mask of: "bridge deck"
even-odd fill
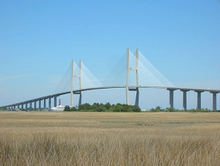
[[[206,89],[190,88],[186,88],[174,87],[170,87],[154,86],[129,86],[129,88],[151,88],[158,89],[175,90],[196,91],[196,92],[198,91],[203,92],[207,91],[213,93],[220,93],[220,90],[214,89]],[[5,105],[5,107],[9,107],[11,106],[25,104],[23,103],[28,103],[45,99],[51,98],[57,96],[64,95],[72,92],[70,91],[64,91],[66,92],[62,92],[45,96],[44,96],[37,98],[20,102],[8,105]],[[74,90],[73,92],[85,91],[92,90],[106,89],[121,88],[126,88],[126,86],[107,86],[105,87],[95,87],[82,89]]]

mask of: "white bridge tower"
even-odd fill
[[[82,76],[81,73],[81,59],[79,62],[79,75],[74,75],[74,60],[72,60],[72,69],[71,84],[71,107],[74,107],[74,103],[73,94],[77,94],[81,95],[79,97],[79,101],[78,106],[80,106],[82,101],[82,95],[81,88],[82,90],[81,76]],[[74,76],[75,77],[79,78],[79,91],[73,91],[74,80]]]
[[[127,52],[127,70],[126,85],[126,104],[130,105],[129,92],[130,91],[136,91],[136,94],[135,105],[139,106],[139,51],[140,50],[136,49],[136,67],[134,68],[135,67],[130,67],[130,51],[128,47]],[[132,70],[136,70],[136,87],[129,87],[129,71]]]

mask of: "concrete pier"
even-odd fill
[[[179,90],[183,92],[183,110],[186,111],[187,109],[187,92],[190,91],[185,89],[181,89]]]
[[[30,111],[32,111],[32,101],[30,101]]]
[[[169,89],[169,106],[170,108],[174,108],[174,91],[177,89],[173,88],[167,88],[168,91]]]
[[[82,104],[82,92],[80,90],[79,96],[79,100],[78,107]]]
[[[196,93],[197,91],[197,109],[201,109],[201,93],[205,91],[199,90],[195,90]]]
[[[27,112],[28,109],[28,105],[27,107],[28,103],[26,101],[25,105],[25,109]]]
[[[51,97],[49,97],[49,108],[51,108]]]
[[[34,102],[34,111],[36,111],[36,99]]]
[[[57,97],[59,96],[54,96],[54,107],[58,106],[57,105]]]
[[[21,110],[24,111],[24,103],[22,103],[21,106]]]
[[[136,93],[135,105],[138,106],[139,106],[139,88],[137,88]]]
[[[46,98],[44,98],[44,109],[46,109]]]
[[[217,93],[220,93],[216,91],[211,91],[209,92],[213,94],[213,109],[212,107],[213,111],[217,110]]]
[[[41,110],[41,99],[38,100],[39,104],[39,108],[38,106],[40,112]]]

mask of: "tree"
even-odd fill
[[[7,108],[5,107],[0,107],[0,110],[7,110]]]
[[[134,105],[133,107],[132,105],[133,112],[141,112],[141,110],[139,106]]]
[[[64,109],[64,111],[70,111],[70,108],[67,104]]]
[[[111,106],[111,105],[108,101],[105,106],[106,109],[109,110]]]
[[[99,112],[104,112],[105,110],[103,109],[105,108],[100,107],[96,108],[96,111]]]
[[[77,111],[77,108],[75,107],[73,107],[69,110],[72,111]]]
[[[113,112],[121,112],[123,107],[121,104],[116,104],[113,109]]]
[[[78,110],[87,110],[91,109],[91,105],[88,103],[87,103],[80,105],[78,108]]]
[[[91,107],[91,109],[96,109],[101,105],[98,103],[94,103]]]

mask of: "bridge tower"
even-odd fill
[[[139,51],[140,50],[136,49],[136,66],[135,68],[131,67],[130,66],[130,55],[129,57],[130,53],[129,55],[130,51],[128,47],[127,49],[127,70],[126,85],[126,104],[130,105],[129,92],[130,91],[136,91],[136,94],[135,105],[139,106]],[[136,87],[133,88],[129,87],[129,71],[131,70],[136,70]]]
[[[73,94],[77,94],[81,95],[79,97],[79,101],[78,106],[80,106],[82,101],[82,95],[81,88],[82,90],[81,77],[81,59],[79,62],[79,75],[74,75],[74,60],[72,60],[72,69],[71,84],[71,106],[74,107],[74,103]],[[74,76],[75,77],[79,78],[79,91],[73,91],[74,80]]]

